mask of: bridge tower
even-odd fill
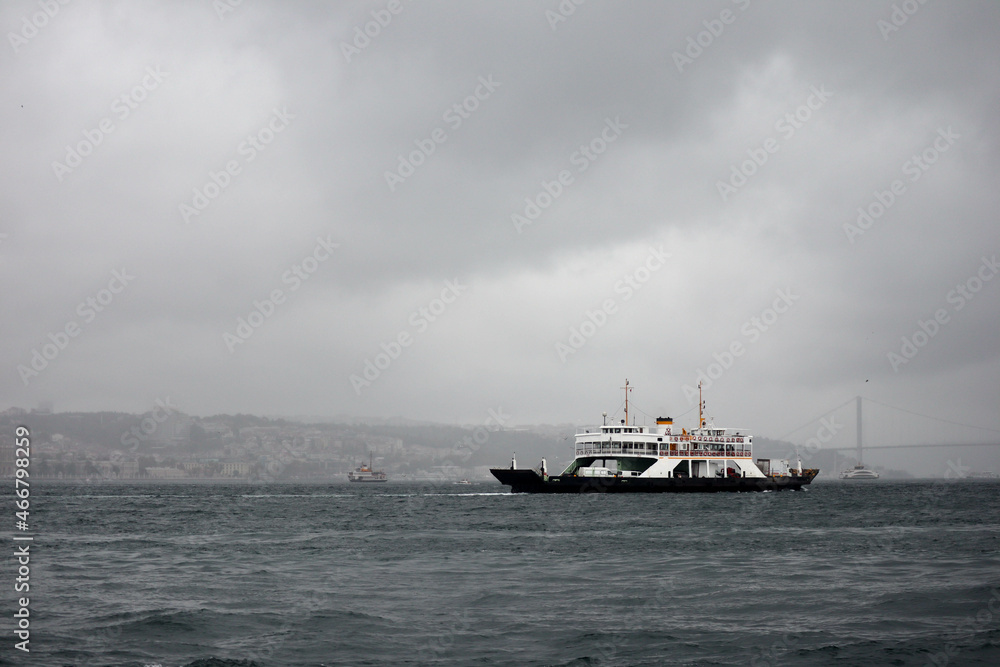
[[[857,452],[857,457],[858,465],[862,463],[863,446],[862,443],[862,399],[859,394],[856,398],[856,430]]]

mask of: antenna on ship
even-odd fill
[[[632,389],[629,385],[628,379],[625,380],[625,386],[620,388],[625,390],[625,425],[627,426],[629,425],[628,416],[628,394]]]

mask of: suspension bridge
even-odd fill
[[[899,449],[938,449],[975,447],[1000,448],[1000,429],[984,427],[919,413],[856,395],[780,438],[812,453],[820,451],[837,452],[855,451],[858,463],[863,462],[865,451]]]

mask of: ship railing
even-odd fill
[[[677,450],[637,448],[629,449],[618,447],[607,446],[603,447],[592,447],[576,448],[576,456],[598,456],[612,454],[685,457],[704,458],[743,458],[752,456],[752,449],[747,447],[736,447],[724,450],[694,449],[683,449]]]
[[[620,446],[606,446],[602,447],[599,446],[595,447],[576,448],[576,456],[588,456],[593,455],[598,456],[606,454],[621,454],[644,455],[654,456],[658,454],[658,450],[654,448],[637,447],[633,448],[624,448]]]
[[[702,458],[742,458],[751,456],[751,449],[739,447],[734,449],[720,450],[693,449],[670,451],[662,450],[660,455],[665,456]]]
[[[712,449],[690,449],[677,452],[670,452],[676,456],[701,456],[721,458],[743,457],[750,456],[750,449],[746,447],[738,447],[723,451]]]

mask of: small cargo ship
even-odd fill
[[[629,423],[628,395],[632,387],[625,381],[625,418],[618,424],[607,424],[575,435],[575,457],[561,474],[549,476],[544,458],[538,468],[518,469],[515,455],[509,468],[492,468],[491,474],[516,493],[754,492],[801,489],[817,476],[819,469],[803,469],[800,460],[795,468],[785,459],[759,459],[755,462],[752,455],[752,436],[746,429],[722,428],[706,423],[700,383],[698,428],[676,430],[671,417],[657,417],[655,426],[638,426]]]
[[[371,456],[370,461],[367,466],[363,464],[354,470],[348,473],[348,478],[350,482],[368,483],[379,482],[387,482],[387,474],[383,471],[374,471]]]

